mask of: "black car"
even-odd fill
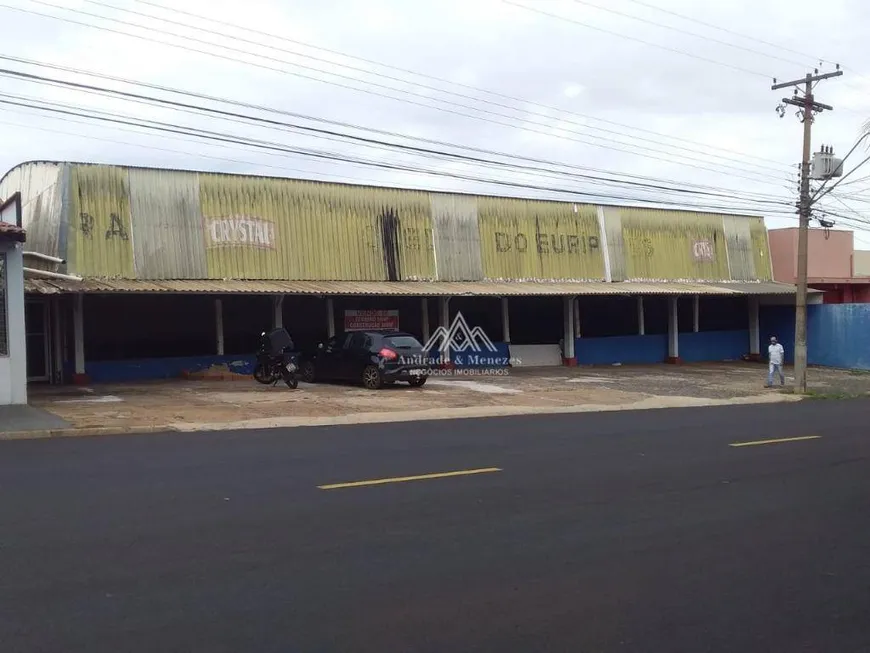
[[[361,382],[367,389],[376,389],[401,381],[407,382],[414,387],[423,387],[432,367],[423,346],[412,334],[396,331],[352,331],[330,338],[325,344],[321,343],[315,352],[301,358],[302,379],[309,384],[318,381],[342,381]]]

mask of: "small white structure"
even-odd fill
[[[20,195],[16,194],[0,206],[0,405],[27,404],[27,386],[23,252],[25,232],[21,226]]]

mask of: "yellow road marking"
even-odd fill
[[[482,468],[480,469],[474,469],[403,477],[396,477],[334,484],[317,486],[324,490],[366,486],[422,480],[490,473],[502,471],[500,468]]]
[[[728,446],[735,447],[740,447],[761,445],[792,442],[818,439],[822,436],[800,436],[802,437],[797,437],[777,439],[732,443]]]

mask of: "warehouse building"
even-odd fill
[[[246,372],[260,331],[283,324],[302,347],[354,329],[374,325],[402,328],[426,341],[436,327],[450,324],[459,313],[518,365],[543,365],[727,360],[760,353],[760,309],[768,304],[794,303],[794,285],[773,282],[767,231],[761,216],[744,216],[429,192],[250,176],[62,162],[32,162],[19,165],[0,179],[0,198],[20,193],[28,243],[25,253],[28,369],[31,381],[111,381],[174,376],[219,363]]]

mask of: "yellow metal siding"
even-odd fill
[[[370,280],[434,278],[434,263],[428,195],[424,193],[351,187],[287,180],[247,178],[202,174],[199,179],[209,278],[279,279]],[[253,224],[242,242],[228,243],[227,231],[246,221]],[[253,246],[249,237],[252,228],[255,233]]]
[[[196,174],[184,174],[168,171],[130,169],[129,176],[135,264],[136,277],[140,279],[194,279],[207,277],[202,221],[200,207],[198,178]]]
[[[130,278],[134,276],[132,234],[127,170],[119,167],[92,165],[77,165],[72,167],[70,178],[71,202],[69,220],[70,240],[73,244],[69,270],[83,276]]]
[[[755,279],[761,281],[769,281],[773,279],[771,254],[769,246],[768,235],[763,218],[752,218],[750,224],[751,239],[754,259],[754,263]]]
[[[597,217],[597,208],[590,205],[496,198],[478,198],[478,208],[481,248],[484,276],[489,279],[566,279],[583,280],[604,278],[604,257]]]
[[[434,229],[435,259],[437,278],[442,281],[475,281],[483,278],[477,204],[477,198],[454,195],[432,193],[430,197],[431,215]]]
[[[625,252],[627,279],[687,280],[718,280],[725,281],[730,279],[725,237],[721,215],[634,208],[620,208]]]

